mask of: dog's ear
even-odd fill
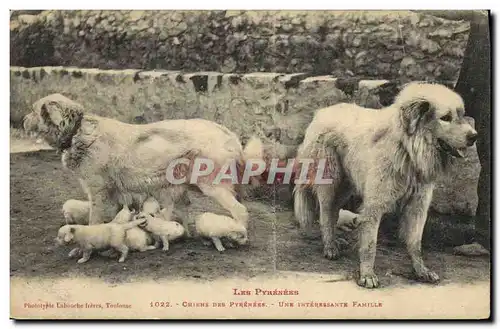
[[[56,126],[59,126],[62,120],[63,120],[62,109],[61,105],[56,101],[46,100],[48,101],[43,102],[40,108],[40,114],[43,119],[45,123],[50,123]]]
[[[75,227],[70,227],[69,231],[64,237],[64,241],[66,242],[70,242],[74,237],[75,229],[76,231]]]
[[[409,103],[404,105],[401,109],[401,117],[404,128],[408,135],[412,135],[423,125],[431,121],[434,113],[431,105],[428,101],[420,99],[421,100],[415,100]]]
[[[61,95],[52,95],[43,100],[40,109],[40,115],[43,121],[51,130],[56,143],[57,148],[64,149],[70,147],[72,138],[80,126],[83,115],[83,107],[79,104]]]

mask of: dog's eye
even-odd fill
[[[440,120],[447,122],[451,122],[452,121],[452,117],[451,114],[446,114],[446,115],[440,118]]]

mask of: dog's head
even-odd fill
[[[400,117],[403,128],[408,136],[422,136],[427,143],[435,145],[440,151],[455,157],[463,157],[466,149],[474,144],[477,138],[477,132],[464,118],[465,112],[463,100],[458,94],[443,85],[426,83],[410,83],[403,88],[396,98],[395,102],[395,106],[400,109]]]
[[[52,94],[35,102],[32,107],[32,112],[26,115],[23,119],[23,128],[28,132],[34,132],[42,136],[48,144],[60,150],[68,149],[71,145],[71,140],[79,128],[83,117],[83,106],[71,100],[60,94]]]
[[[74,235],[76,228],[71,225],[63,225],[59,230],[57,236],[55,240],[57,245],[67,245],[71,243],[72,243],[73,239],[74,239]]]
[[[240,231],[233,231],[227,234],[227,238],[228,238],[237,243],[240,245],[244,245],[247,244],[248,240],[248,236],[246,231],[244,230]]]

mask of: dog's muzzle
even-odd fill
[[[464,158],[465,154],[467,148],[454,148],[444,141],[440,139],[438,139],[439,148],[446,153],[454,157],[460,158]]]

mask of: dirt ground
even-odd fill
[[[62,169],[59,155],[53,150],[34,150],[27,142],[14,140],[11,144],[11,152],[10,163],[11,198],[10,223],[10,274],[16,277],[60,277],[64,278],[85,277],[95,278],[111,283],[126,282],[138,277],[155,280],[168,279],[178,279],[213,280],[225,278],[251,278],[259,275],[285,271],[339,274],[340,281],[350,280],[357,270],[356,252],[351,253],[336,261],[323,259],[321,241],[316,230],[317,239],[307,240],[302,237],[291,220],[292,214],[289,209],[275,210],[272,204],[255,201],[244,201],[250,212],[251,224],[251,245],[221,253],[195,239],[188,239],[172,244],[168,253],[157,250],[141,253],[131,253],[125,263],[121,264],[115,260],[95,255],[86,264],[76,264],[76,259],[67,258],[70,248],[56,247],[54,241],[58,229],[64,222],[61,211],[62,204],[69,198],[85,199],[77,181]],[[472,258],[453,255],[450,251],[451,247],[427,236],[424,245],[425,258],[428,266],[439,274],[444,284],[451,282],[468,283],[489,281],[490,265],[488,257]],[[401,246],[381,237],[376,262],[376,270],[383,286],[393,286],[413,284],[409,259]],[[192,218],[197,212],[208,211],[224,214],[223,210],[206,197],[194,192],[190,194],[192,205],[179,207],[175,214]]]

